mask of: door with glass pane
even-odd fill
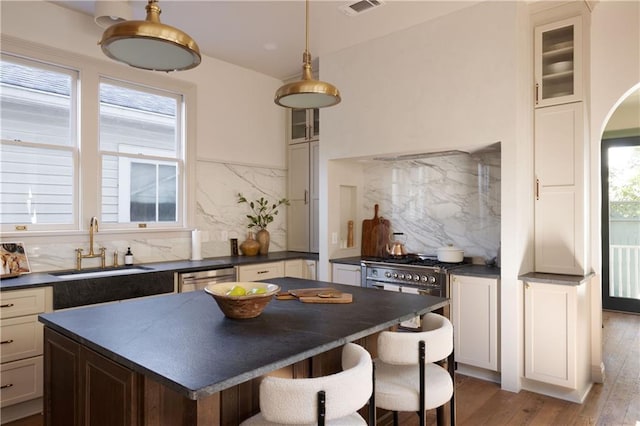
[[[602,221],[603,309],[640,313],[640,137],[629,137],[625,138],[602,140]]]

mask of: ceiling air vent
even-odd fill
[[[349,16],[354,16],[374,9],[380,6],[384,5],[384,2],[379,0],[361,0],[346,5],[340,6],[340,10],[344,13]]]

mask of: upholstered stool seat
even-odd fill
[[[326,425],[337,426],[352,426],[367,425],[367,422],[356,412],[366,405],[373,393],[372,361],[368,352],[359,345],[348,343],[343,347],[342,358],[343,371],[323,377],[300,379],[290,379],[274,377],[265,377],[260,384],[259,399],[261,412],[241,423],[242,426],[306,425],[315,425],[324,421]],[[319,394],[327,401],[324,405],[325,414],[321,420],[319,416]]]
[[[438,314],[430,313],[423,317],[423,332],[381,332],[378,339],[378,357],[375,361],[375,406],[394,412],[394,423],[397,419],[397,411],[418,413],[421,426],[425,421],[425,411],[442,406],[451,400],[451,412],[452,424],[456,421],[453,402],[454,387],[452,363],[453,343],[453,327],[448,319]],[[444,360],[449,357],[450,371],[435,363]],[[421,384],[421,374],[424,379]]]

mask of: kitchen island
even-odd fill
[[[47,424],[208,425],[235,424],[259,410],[257,397],[260,376],[274,372],[291,377],[311,377],[335,372],[339,367],[339,357],[334,356],[345,343],[354,341],[372,348],[376,344],[368,337],[408,319],[447,306],[448,299],[429,296],[417,296],[293,278],[265,280],[279,285],[285,290],[308,287],[331,287],[353,294],[353,304],[308,304],[293,300],[273,300],[258,318],[243,320],[232,320],[224,317],[213,299],[202,291],[169,295],[39,315],[40,321],[45,324],[45,416]]]

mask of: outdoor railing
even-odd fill
[[[610,262],[609,269],[610,275],[609,280],[610,296],[617,297],[640,299],[640,246],[636,245],[610,245]]]

